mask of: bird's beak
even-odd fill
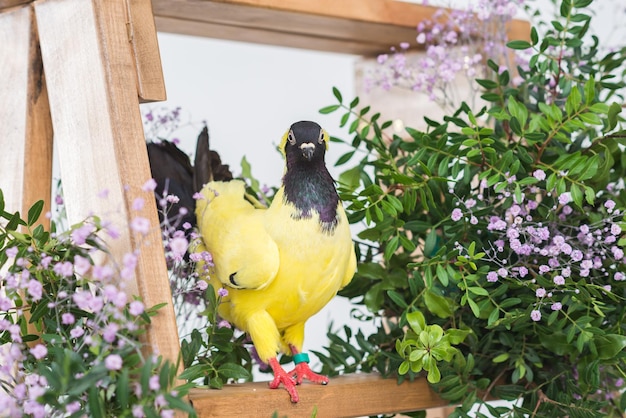
[[[315,152],[315,144],[308,142],[306,143],[302,143],[300,146],[301,151],[303,156],[307,161],[311,161],[312,158]]]

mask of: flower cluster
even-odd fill
[[[378,65],[366,80],[367,89],[378,86],[388,90],[395,86],[422,93],[445,108],[456,104],[459,98],[455,96],[455,82],[463,77],[470,82],[470,90],[476,91],[477,85],[471,82],[478,76],[484,76],[485,57],[501,57],[501,65],[503,69],[526,64],[528,59],[521,52],[514,56],[515,61],[511,66],[506,46],[508,34],[500,29],[511,21],[517,12],[520,0],[481,0],[471,5],[468,10],[439,8],[431,18],[421,22],[417,26],[416,42],[418,47],[424,49],[424,53],[419,55],[409,53],[412,44],[405,42],[391,49],[391,54],[380,54],[377,59]]]
[[[582,298],[581,289],[587,294],[610,295],[613,283],[624,281],[626,268],[623,248],[619,241],[622,234],[623,214],[616,207],[615,201],[605,195],[603,202],[581,210],[574,207],[570,192],[559,193],[545,188],[546,173],[538,168],[533,174],[533,183],[516,194],[512,176],[507,182],[489,187],[484,179],[475,193],[475,199],[471,197],[458,202],[459,206],[452,211],[451,219],[456,222],[465,222],[478,228],[478,232],[490,244],[484,249],[490,269],[485,276],[487,283],[506,281],[525,286],[536,298],[528,313],[533,321],[541,321],[543,313],[557,311],[567,307],[568,303]],[[460,255],[467,252],[458,245]],[[609,187],[613,194],[618,191],[616,187]]]
[[[170,417],[178,407],[192,411],[181,400],[186,388],[171,389],[176,366],[161,362],[159,357],[143,356],[141,336],[158,307],[146,307],[139,299],[128,294],[126,282],[133,278],[139,255],[137,250],[125,254],[120,261],[105,256],[108,246],[105,241],[118,239],[120,233],[114,224],[93,216],[63,232],[46,231],[41,225],[35,226],[43,205],[40,201],[29,212],[27,222],[14,215],[0,229],[0,262],[5,268],[0,276],[0,408],[9,417],[31,416],[36,417],[65,416],[92,411],[95,407],[103,414],[120,415],[125,411],[132,411],[132,417],[155,416]],[[149,227],[146,219],[136,216],[130,226],[140,237]],[[142,202],[138,198],[133,206],[137,210],[141,210]],[[24,228],[20,233],[16,229],[19,224]]]

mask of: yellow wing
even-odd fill
[[[277,245],[267,232],[263,220],[265,210],[255,208],[244,199],[245,185],[242,181],[235,180],[228,182],[210,182],[201,191],[203,197],[196,202],[196,212],[198,223],[206,249],[212,254],[215,265],[215,273],[219,281],[228,286],[241,289],[262,289],[268,286],[275,278],[279,268],[279,253]]]

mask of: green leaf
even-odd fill
[[[494,363],[501,363],[509,359],[509,353],[503,353],[492,359],[493,364]]]
[[[424,315],[419,311],[414,311],[406,314],[406,318],[409,325],[413,331],[417,334],[426,329],[426,323]]]
[[[514,40],[516,41],[511,41],[506,44],[509,48],[517,50],[523,50],[531,48],[532,46],[529,42],[521,40]]]
[[[232,363],[227,363],[220,366],[217,371],[222,376],[226,378],[235,379],[243,379],[248,380],[252,378],[250,372],[242,366],[238,364]]]
[[[598,353],[598,358],[604,360],[613,359],[626,348],[626,336],[617,334],[608,334],[606,335],[602,335],[596,336],[594,340]]]
[[[44,206],[44,202],[43,200],[39,200],[29,209],[27,218],[28,222],[27,221],[28,226],[32,226],[38,219],[42,211]]]
[[[340,105],[331,105],[321,108],[319,111],[319,113],[324,114],[329,114],[333,112],[334,112],[340,108]]]
[[[595,97],[595,79],[591,76],[587,82],[586,82],[584,86],[585,98],[585,102],[587,105],[591,105]]]
[[[333,94],[340,104],[341,102],[342,104],[342,96],[338,88],[337,88],[333,86],[332,88]]]
[[[428,310],[433,314],[441,318],[448,318],[452,316],[453,312],[451,305],[453,303],[444,297],[434,293],[429,290],[424,293],[424,302]]]
[[[407,309],[408,305],[402,296],[397,292],[393,290],[388,290],[387,293],[391,300],[402,309]]]
[[[623,107],[619,104],[615,102],[614,102],[610,105],[608,113],[609,126],[609,130],[613,130],[616,126],[618,121],[617,115],[621,112],[622,108]]]
[[[478,318],[480,317],[480,309],[476,302],[470,298],[468,298],[467,301],[475,317]]]
[[[392,237],[389,241],[385,247],[384,256],[385,260],[389,260],[398,248],[399,246],[399,238],[396,234],[396,236]]]

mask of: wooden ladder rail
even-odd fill
[[[52,148],[56,148],[65,198],[65,206],[70,224],[77,223],[92,213],[112,222],[119,229],[120,238],[108,241],[115,260],[121,262],[123,254],[138,248],[140,252],[135,279],[127,284],[128,293],[140,295],[146,305],[167,304],[154,319],[146,335],[149,350],[173,362],[177,361],[180,349],[154,195],[140,188],[151,177],[139,105],[140,101],[165,100],[165,91],[150,0],[1,0],[0,5],[0,102],[0,187],[4,190],[7,210],[26,212],[32,203],[40,199],[50,202],[52,178]],[[137,216],[147,218],[153,227],[147,235],[139,237],[129,228],[130,221]],[[138,197],[145,199],[145,208],[133,211],[132,202]],[[109,197],[101,198],[102,191],[107,191]]]

